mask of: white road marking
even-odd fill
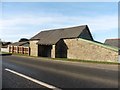
[[[58,88],[49,84],[45,83],[41,81],[39,81],[30,77],[25,75],[12,70],[6,68],[5,70],[17,75],[29,80],[33,82],[48,88],[51,89],[58,90],[62,90]]]

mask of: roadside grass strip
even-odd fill
[[[108,62],[104,61],[90,60],[85,60],[75,59],[61,58],[55,58],[43,57],[31,56],[22,54],[12,53],[7,53],[3,52],[3,54],[9,54],[22,57],[31,58],[41,59],[46,60],[54,60],[65,61],[78,62],[92,63],[103,64],[114,64],[118,65],[120,63],[118,62],[109,62],[107,61]]]
[[[6,68],[5,70],[12,73],[24,78],[31,81],[35,83],[43,86],[50,89],[55,90],[62,90],[58,88],[49,84],[43,82],[30,77],[25,75],[12,70]]]

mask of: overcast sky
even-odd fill
[[[19,40],[21,38],[30,38],[39,32],[44,30],[48,30],[58,28],[70,27],[82,25],[88,25],[88,27],[89,27],[94,39],[103,43],[106,38],[117,38],[118,36],[118,3],[116,2],[102,2],[104,3],[96,2],[97,3],[91,2],[74,2],[76,3],[70,2],[72,3],[64,2],[60,2],[56,3],[50,2],[25,2],[18,3],[10,2],[2,2],[2,20],[0,20],[0,24],[3,25],[0,27],[1,35],[0,33],[0,38],[4,41],[10,41],[14,42]]]

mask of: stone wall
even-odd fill
[[[33,40],[35,41],[30,41],[30,55],[33,56],[38,56],[38,45],[36,43],[39,41],[37,40]]]
[[[64,41],[66,44],[68,48],[67,53],[68,51],[67,56],[67,58],[72,59],[88,60],[100,61],[104,61],[117,62],[118,60],[118,52],[109,48],[103,46],[99,44],[94,43],[96,42],[93,43],[92,41],[81,39],[64,39]]]
[[[52,45],[51,56],[51,58],[55,58],[55,45]]]

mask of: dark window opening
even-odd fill
[[[45,57],[51,57],[51,53],[52,45],[38,45],[38,56]]]

